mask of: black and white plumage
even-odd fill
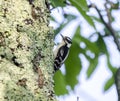
[[[61,35],[63,40],[62,41],[57,47],[54,52],[55,57],[54,64],[54,69],[55,71],[59,70],[59,69],[66,59],[69,53],[69,50],[72,44],[72,42],[71,38],[70,38],[66,36],[65,37],[62,35]]]

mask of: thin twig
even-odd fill
[[[111,3],[107,0],[106,1],[106,3],[104,4],[107,15],[108,19],[108,25],[111,26],[112,18],[110,10],[107,5]]]
[[[114,41],[116,44],[119,51],[120,51],[120,43],[116,35],[116,33],[112,27],[108,24],[106,23],[102,15],[101,14],[99,9],[93,4],[92,4],[88,7],[94,7],[98,13],[101,20],[105,26],[109,31],[112,35],[114,39]]]

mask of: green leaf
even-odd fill
[[[89,24],[95,28],[94,23],[90,16],[87,15],[85,9],[83,8],[87,8],[87,6],[83,7],[82,5],[87,5],[85,2],[87,0],[82,1],[84,0],[78,0],[80,1],[76,0],[69,0],[73,6],[75,6],[81,14]],[[82,4],[83,1],[85,3]]]
[[[54,75],[53,79],[54,79],[55,84],[54,89],[56,95],[58,96],[63,95],[68,93],[67,89],[66,88],[66,83],[64,75],[60,72],[62,71],[57,71]]]
[[[104,87],[104,91],[107,91],[114,83],[114,77],[112,76],[106,83]]]
[[[73,20],[74,19],[76,19],[76,16],[71,14],[64,14],[64,16],[67,20],[67,22],[69,22]]]
[[[118,10],[119,8],[119,2],[112,4],[111,10]]]
[[[104,27],[106,28],[104,28],[105,36],[110,36],[111,34],[108,29],[109,28]]]
[[[106,45],[104,41],[102,36],[98,33],[98,39],[96,43],[101,53],[107,53],[107,50]]]
[[[81,36],[80,37],[81,42],[84,42],[86,45],[86,50],[91,50],[93,53],[98,54],[99,53],[99,49],[96,43],[94,42],[92,42],[88,39]]]
[[[80,5],[78,6],[84,10],[84,11],[88,11],[88,8],[86,0],[72,0],[74,3]]]
[[[95,16],[91,16],[91,18],[92,18],[96,21],[100,23],[102,23],[101,19]]]
[[[65,1],[66,0],[50,0],[53,7],[62,7],[66,6]]]
[[[80,34],[80,28],[78,28],[76,32],[74,37],[73,38],[73,43],[70,49],[70,52],[68,57],[66,61],[65,62],[66,69],[66,73],[65,77],[67,85],[70,85],[71,88],[74,89],[74,87],[78,82],[77,77],[81,70],[81,66],[82,68],[81,63],[79,56],[80,50],[79,44],[80,42],[80,36],[79,38]]]
[[[89,62],[90,64],[87,70],[87,78],[90,78],[93,73],[97,67],[98,63],[98,57],[97,55],[94,59],[90,59]]]
[[[116,74],[117,68],[112,66],[110,62],[110,57],[108,53],[107,56],[107,63],[108,67],[114,76]]]

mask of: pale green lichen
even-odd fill
[[[48,25],[48,16],[49,14],[45,4],[45,0],[34,0],[33,4],[36,8],[33,9],[37,10],[36,9],[38,6],[41,10],[39,11],[42,13],[37,15],[41,15],[36,19],[34,19],[32,15],[32,5],[29,4],[28,0],[0,0],[0,101],[56,101],[55,96],[53,93],[53,78],[52,80],[53,72],[53,55],[52,50],[53,46],[53,42],[52,38],[53,38],[52,30]],[[41,49],[41,55],[45,58],[41,58],[39,62],[39,67],[41,70],[43,75],[44,81],[43,87],[42,88],[38,88],[38,75],[33,69],[33,64],[32,62],[35,56]],[[25,78],[27,79],[25,87],[21,85],[18,85],[17,83],[21,78]],[[31,24],[26,24],[26,22],[29,18],[31,22]]]

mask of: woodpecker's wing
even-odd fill
[[[58,51],[57,55],[54,62],[54,69],[57,70],[59,69],[66,59],[69,53],[69,49],[65,44],[63,47],[62,45]]]
[[[66,59],[69,53],[69,49],[70,48],[66,47],[66,45],[65,45],[61,47],[57,55],[58,59],[59,57],[61,61],[59,62],[63,63],[64,63],[64,62]]]

